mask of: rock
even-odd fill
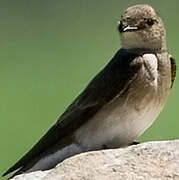
[[[54,168],[50,170],[46,171],[39,171],[21,175],[14,177],[13,180],[171,180],[179,180],[179,140],[172,140],[174,141],[153,142],[149,142],[131,146],[125,148],[105,150],[89,152],[80,154],[72,157],[65,160]]]
[[[42,178],[48,174],[50,170],[46,171],[38,171],[26,174],[19,175],[11,179],[12,180],[39,180],[44,179]]]

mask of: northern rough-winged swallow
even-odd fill
[[[52,168],[62,161],[66,158],[74,155],[80,153],[93,150],[99,150],[105,148],[114,148],[129,145],[147,129],[155,120],[163,108],[173,83],[175,77],[176,67],[174,59],[169,55],[166,44],[166,35],[164,26],[162,20],[151,6],[144,4],[129,7],[122,16],[118,29],[120,34],[122,46],[103,70],[97,75],[59,118],[58,120],[40,140],[34,147],[4,174],[4,176],[16,170],[15,175],[39,170],[46,170]]]

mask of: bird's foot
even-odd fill
[[[105,149],[103,150],[108,149],[109,149],[105,143],[102,147],[102,149]]]
[[[135,141],[130,144],[131,145],[137,145],[141,143],[139,142]]]

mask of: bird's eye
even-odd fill
[[[149,26],[152,26],[154,24],[154,20],[152,19],[147,19],[146,22]]]

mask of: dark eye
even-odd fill
[[[147,19],[146,22],[149,26],[152,26],[154,24],[154,20],[152,19]]]

